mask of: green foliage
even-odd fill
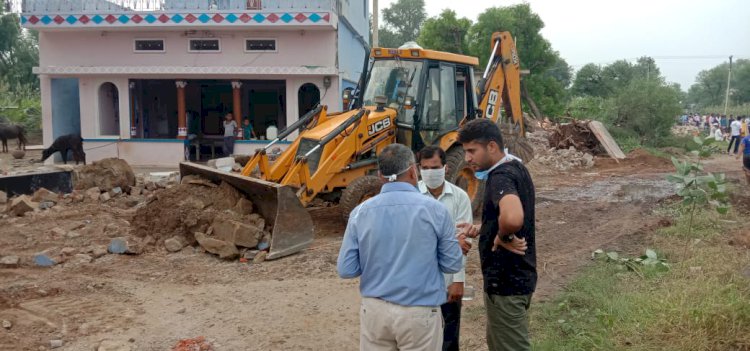
[[[709,112],[717,113],[715,112],[723,113],[723,109],[726,93],[726,87],[729,67],[729,63],[725,62],[710,69],[701,71],[696,78],[696,83],[689,88],[687,96],[690,103],[698,110],[703,110],[710,106],[722,106],[718,109],[713,109]],[[746,59],[739,59],[733,62],[732,73],[732,82],[730,88],[730,96],[729,105],[734,106],[750,103],[750,60]]]
[[[0,82],[14,91],[27,89],[38,90],[39,86],[39,80],[32,72],[32,67],[37,66],[39,61],[38,54],[37,36],[32,33],[22,31],[20,27],[18,16],[15,14],[3,14],[0,18]]]
[[[490,40],[492,33],[499,31],[509,31],[514,37],[522,69],[529,69],[531,73],[523,78],[529,97],[535,101],[544,115],[553,116],[560,114],[564,111],[564,103],[567,96],[565,89],[570,83],[571,77],[571,68],[552,47],[550,43],[541,34],[544,23],[538,14],[534,13],[527,3],[510,6],[489,8],[479,15],[477,21],[469,32],[469,51],[475,56],[479,57],[481,68],[486,65],[491,51]]]
[[[454,10],[445,9],[439,16],[430,18],[425,21],[419,35],[418,42],[420,45],[427,49],[450,52],[460,54],[464,54],[468,53],[468,48],[467,35],[472,24],[471,20],[464,18],[458,18]]]
[[[627,131],[640,138],[640,144],[657,146],[661,139],[671,134],[671,128],[675,122],[675,118],[681,111],[679,104],[678,95],[675,90],[655,80],[643,80],[639,79],[633,81],[626,87],[620,90],[613,98],[612,104],[614,108],[605,119],[608,124]]]
[[[723,214],[727,213],[729,206],[729,200],[726,183],[726,178],[723,173],[715,174],[705,172],[701,160],[710,156],[715,150],[711,147],[715,139],[710,137],[706,138],[695,137],[694,142],[701,147],[692,153],[699,157],[699,161],[695,162],[687,161],[681,161],[674,157],[671,159],[677,171],[666,178],[671,182],[676,185],[677,193],[683,199],[682,205],[686,207],[691,207],[694,211],[695,206],[703,206],[710,203],[719,213]]]
[[[424,0],[399,0],[390,6],[382,9],[383,25],[379,31],[379,46],[396,48],[409,41],[416,41],[419,36],[420,29],[427,16],[426,14]]]
[[[744,103],[746,104],[727,106],[727,115],[742,116],[750,116],[750,103]],[[705,106],[696,110],[700,113],[706,115],[713,113],[724,114],[724,106],[722,103],[721,105]]]
[[[667,271],[670,267],[665,258],[660,258],[654,250],[650,249],[646,249],[645,254],[636,258],[628,258],[620,255],[614,251],[605,252],[604,250],[598,249],[592,253],[592,258],[606,261],[617,264],[620,268],[635,272],[640,276],[643,277],[643,268],[645,267],[654,269],[658,271]]]
[[[607,95],[607,90],[604,84],[601,66],[591,63],[590,63],[583,66],[576,74],[571,91],[574,95],[582,97],[603,97]]]
[[[41,130],[41,103],[38,91],[23,90],[16,92],[10,92],[4,87],[0,87],[0,122],[8,122],[23,125],[27,131],[33,132],[37,132]]]

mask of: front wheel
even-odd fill
[[[383,183],[379,177],[370,175],[366,175],[358,178],[353,181],[343,190],[339,204],[344,220],[347,221],[352,210],[366,200],[379,194]]]
[[[472,209],[474,213],[478,212],[482,205],[484,192],[485,182],[476,178],[473,170],[466,162],[464,158],[464,149],[460,146],[454,146],[447,151],[446,156],[446,180],[456,185],[466,191],[471,201]]]

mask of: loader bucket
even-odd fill
[[[253,204],[258,212],[272,228],[271,235],[270,250],[266,259],[274,259],[298,252],[306,248],[312,243],[314,235],[312,219],[295,194],[295,189],[270,182],[220,170],[190,162],[181,162],[180,167],[181,178],[188,175],[197,175],[215,182],[225,181],[244,193]]]

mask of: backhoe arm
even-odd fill
[[[492,120],[497,123],[500,116],[499,105],[502,101],[507,116],[520,128],[520,135],[525,135],[524,122],[521,109],[520,76],[520,64],[514,41],[509,32],[495,32],[492,36],[491,45],[492,51],[482,78],[478,85],[478,93],[479,107],[484,117]]]

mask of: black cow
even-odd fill
[[[27,141],[24,128],[22,126],[13,124],[0,124],[0,142],[2,142],[2,152],[9,152],[8,148],[7,139],[18,139],[18,149],[21,150],[21,149],[25,150],[25,148]]]
[[[67,163],[67,154],[70,149],[73,154],[73,158],[77,165],[81,160],[85,166],[86,162],[85,155],[82,144],[83,139],[77,134],[71,134],[58,137],[49,148],[43,150],[42,157],[42,162],[56,152],[60,152],[62,159],[65,164]]]

